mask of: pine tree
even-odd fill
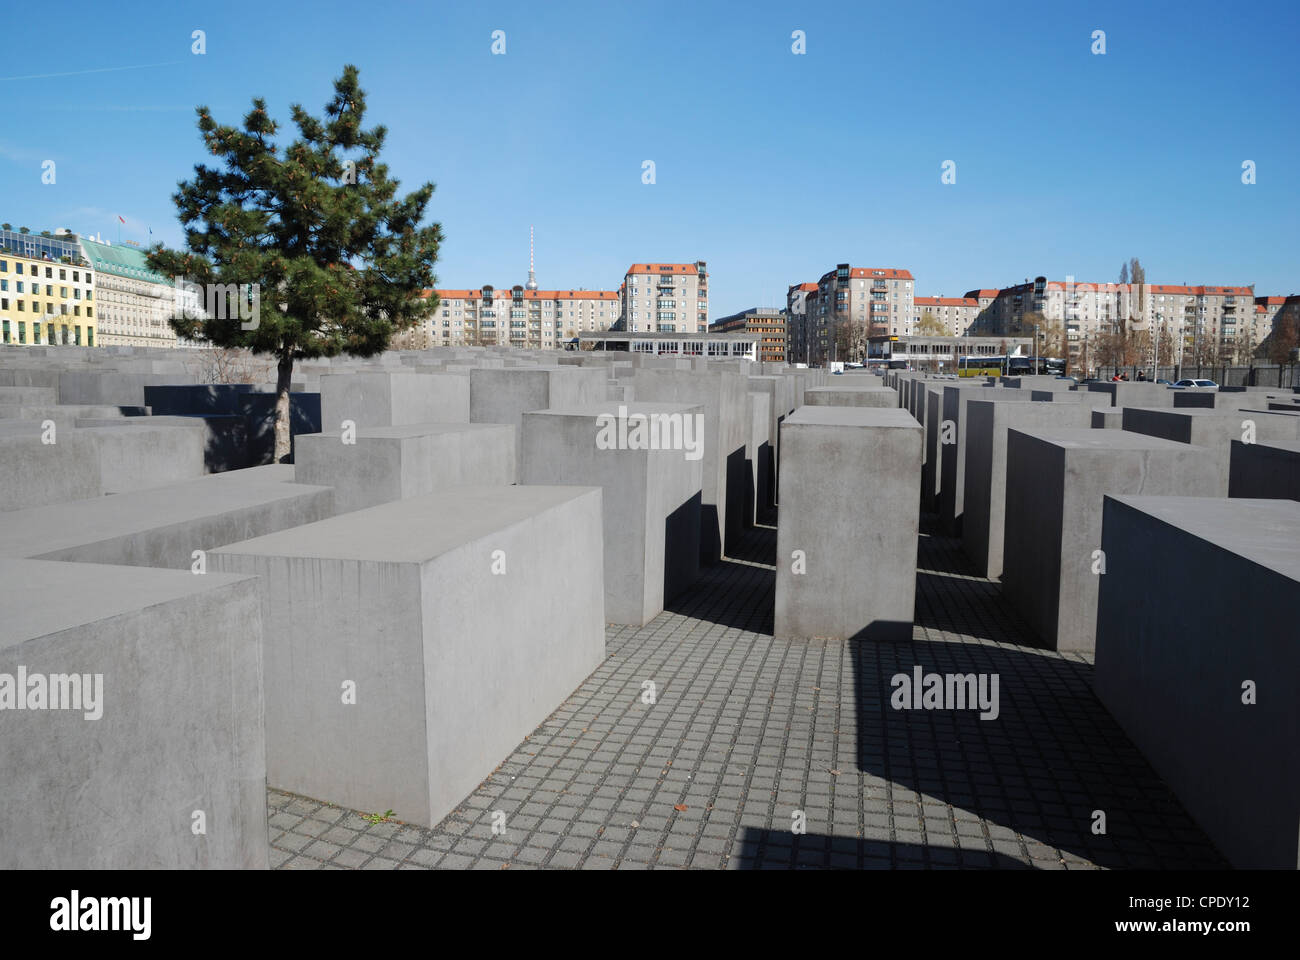
[[[205,291],[203,316],[183,310],[170,321],[178,335],[222,347],[241,347],[276,358],[275,460],[286,460],[290,451],[289,392],[294,360],[344,354],[365,357],[384,351],[394,334],[410,328],[437,309],[437,296],[420,296],[436,282],[432,271],[443,239],[440,224],[420,225],[435,187],[429,182],[399,199],[398,185],[379,158],[388,131],[381,125],[364,130],[365,99],[355,66],[346,65],[320,120],[295,103],[290,111],[299,136],[281,152],[273,140],[279,125],[268,115],[264,98],[255,98],[241,128],[217,124],[206,105],[195,108],[204,145],[222,164],[217,168],[196,164],[194,180],[182,181],[174,196],[188,249],[179,252],[157,245],[148,252],[149,266],[165,276],[181,278]]]

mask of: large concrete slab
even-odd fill
[[[964,503],[965,463],[966,453],[964,425],[969,400],[973,398],[996,402],[1031,402],[1030,392],[967,384],[946,384],[943,389],[943,403],[938,442],[945,448],[940,455],[941,477],[938,496],[940,520],[944,530],[954,536],[960,535]]]
[[[320,379],[321,430],[341,430],[345,421],[350,421],[358,427],[387,426],[434,422],[453,423],[470,421],[470,386],[468,378],[444,374],[429,374],[409,372],[358,372],[322,375]]]
[[[641,403],[623,405],[606,403],[523,414],[523,458],[519,474],[524,484],[576,484],[602,487],[605,619],[611,623],[642,626],[663,611],[664,606],[698,578],[701,517],[703,405]]]
[[[876,384],[860,383],[843,383],[837,382],[833,385],[806,389],[803,402],[808,405],[851,406],[893,408],[899,407],[899,399],[896,391],[891,388]]]
[[[1296,869],[1300,837],[1300,753],[1295,749],[1300,728],[1300,650],[1295,627],[1300,598],[1300,502],[1233,499],[1106,497],[1102,545],[1109,564],[1100,589],[1094,682],[1099,698],[1227,859],[1238,869]]]
[[[344,433],[335,431],[299,436],[295,456],[296,477],[299,482],[334,488],[335,512],[344,513],[395,500],[424,495],[447,486],[470,484],[510,484],[518,481],[515,428],[504,424],[449,424],[433,423],[378,427],[359,427],[348,435],[353,442],[343,443]]]
[[[782,423],[781,452],[784,483],[777,538],[775,629],[777,637],[828,637],[891,640],[910,640],[914,615],[922,432],[918,422],[903,410],[857,407],[805,406]]]
[[[109,496],[32,507],[7,514],[0,528],[0,557],[74,561],[191,570],[196,560],[192,553],[315,521],[334,515],[332,489],[284,482],[286,465],[211,475],[189,481]]]
[[[0,559],[0,785],[0,804],[10,814],[0,819],[0,869],[268,869],[265,763],[262,723],[261,622],[255,581],[249,577],[82,564]],[[204,832],[193,831],[200,814]]]
[[[1007,502],[1006,496],[1007,434],[1009,428],[1031,431],[1044,428],[1089,428],[1091,408],[1080,403],[1002,403],[973,398],[968,404],[966,423],[966,453],[962,534],[963,549],[979,575],[993,579],[1000,577],[1003,563],[1003,539]]]
[[[604,660],[603,577],[600,489],[559,486],[459,487],[364,510],[222,548],[209,554],[210,569],[261,576],[268,785],[362,810],[392,810],[399,820],[426,826],[438,823]]]
[[[1197,445],[1207,450],[1218,471],[1218,486],[1214,494],[1226,497],[1229,491],[1231,444],[1234,440],[1255,442],[1292,441],[1300,439],[1300,421],[1294,418],[1266,413],[1243,413],[1237,410],[1200,408],[1159,409],[1126,407],[1122,415],[1123,430]]]
[[[1218,485],[1217,468],[1205,448],[1125,431],[1084,429],[1043,429],[1032,432],[1010,429],[1007,437],[1006,511],[1002,581],[1004,594],[1049,649],[1090,651],[1094,650],[1099,576],[1105,568],[1105,557],[1100,553],[1102,501],[1104,495],[1214,496]]]
[[[1300,441],[1277,441],[1246,443],[1234,438],[1231,442],[1228,497],[1239,498],[1300,500]]]
[[[598,367],[556,366],[552,367],[484,369],[473,370],[470,375],[471,421],[477,423],[504,423],[520,428],[523,412],[584,406],[606,402],[606,372]],[[522,457],[521,437],[517,437],[517,456]]]
[[[1174,402],[1174,394],[1178,392],[1164,385],[1146,382],[1112,382],[1108,381],[1080,385],[1080,389],[1106,394],[1110,396],[1112,406],[1172,407]]]
[[[634,382],[636,402],[686,403],[703,405],[705,420],[702,497],[701,560],[706,563],[717,562],[727,544],[742,534],[745,491],[745,446],[751,423],[747,379],[743,374],[720,371],[699,371],[638,368]]]

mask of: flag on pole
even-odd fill
[[[125,224],[125,222],[124,218],[119,215],[118,217],[119,221],[123,224]]]

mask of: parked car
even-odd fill
[[[1077,377],[1065,375],[1059,375],[1054,379],[1061,380],[1066,380],[1071,381],[1077,384],[1079,381]]]
[[[1182,379],[1173,384],[1173,386],[1183,388],[1193,388],[1218,389],[1218,385],[1215,381],[1207,379]]]
[[[1159,378],[1153,382],[1157,384],[1169,386],[1173,386],[1173,382],[1163,378]]]

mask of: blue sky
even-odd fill
[[[1112,281],[1126,258],[1140,256],[1153,283],[1255,284],[1258,295],[1300,292],[1300,76],[1291,60],[1300,14],[1298,4],[790,3],[367,3],[74,3],[56,7],[66,38],[82,41],[40,58],[9,50],[0,107],[0,219],[37,230],[65,226],[114,239],[139,240],[181,241],[171,193],[205,157],[192,108],[205,103],[221,122],[239,122],[252,96],[265,96],[287,135],[291,102],[319,113],[344,62],[359,65],[371,122],[390,128],[385,158],[407,189],[429,179],[438,185],[429,212],[447,236],[436,272],[443,288],[524,282],[529,224],[536,226],[541,287],[615,288],[632,261],[709,261],[712,318],[752,305],[783,305],[788,284],[815,279],[839,262],[911,269],[920,294],[950,296],[1042,275]],[[206,30],[206,55],[190,53],[194,29]],[[806,31],[806,54],[791,53],[792,31]],[[489,52],[496,29],[506,31],[506,55]],[[1091,53],[1093,30],[1105,30],[1106,54]],[[642,161],[656,162],[656,184],[642,184]],[[42,162],[53,159],[57,182],[41,184]],[[1245,159],[1256,163],[1256,184],[1240,182]],[[940,183],[945,160],[956,163],[956,184]]]

